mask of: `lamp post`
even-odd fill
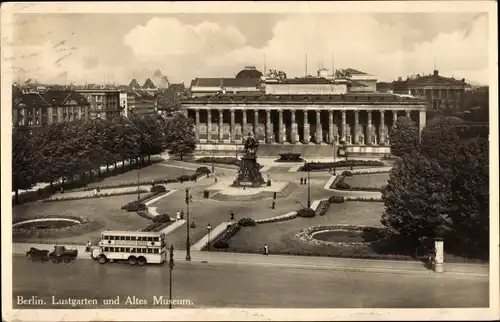
[[[311,206],[311,195],[310,186],[311,188],[310,183],[310,170],[311,172],[310,167],[307,172],[308,172],[308,191],[307,204],[307,208],[310,208]]]
[[[333,166],[333,175],[336,175],[336,164],[335,166],[336,158],[336,142],[335,137],[332,141],[333,153],[333,161],[334,165]]]
[[[174,249],[172,244],[170,247],[170,251],[169,270],[170,271],[169,278],[169,309],[172,309],[172,272],[175,265],[174,262],[173,253]]]
[[[189,212],[190,195],[189,188],[186,188],[185,192],[186,192],[185,200],[186,204],[187,226],[186,224],[187,229],[186,246],[186,261],[190,261],[191,260],[190,247],[190,210]]]
[[[212,227],[210,223],[208,223],[208,225],[206,227],[208,233],[208,237],[207,250],[210,251],[210,234]]]

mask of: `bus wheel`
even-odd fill
[[[132,266],[136,265],[137,263],[137,258],[134,256],[130,256],[128,259],[129,264]]]
[[[98,262],[101,264],[105,264],[107,261],[107,259],[105,255],[100,255],[98,258]]]
[[[141,257],[138,258],[138,263],[140,266],[144,266],[146,264],[146,260],[145,258],[141,256]]]

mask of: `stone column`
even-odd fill
[[[230,112],[230,141],[231,143],[235,143],[235,110],[231,109]]]
[[[257,137],[258,124],[259,120],[259,112],[258,110],[254,110],[254,136]]]
[[[331,109],[329,112],[329,143],[332,144],[333,144],[334,140],[334,132],[333,128],[334,118],[333,112]]]
[[[211,115],[212,113],[211,109],[207,109],[207,142],[209,142],[211,141],[212,125],[212,120]]]
[[[242,134],[242,138],[246,136],[249,133],[245,133],[247,124],[247,111],[244,109],[242,109],[242,128],[241,132]]]
[[[347,136],[346,129],[346,112],[344,109],[342,112],[342,125],[341,132],[342,138],[341,140],[346,143],[346,134]]]
[[[385,112],[384,110],[380,110],[380,116],[379,135],[379,142],[378,140],[379,145],[384,145],[385,143]]]
[[[354,144],[359,144],[359,111],[357,110],[355,110],[354,113],[355,122],[354,127]]]
[[[420,112],[419,110],[419,129],[420,133],[421,133],[426,124],[426,112],[425,110],[421,110]]]
[[[296,144],[297,142],[298,130],[296,122],[296,119],[295,110],[291,110],[291,142],[292,144]]]
[[[321,144],[322,142],[322,131],[321,118],[321,114],[319,110],[317,110],[316,113],[316,140],[315,140],[317,144]]]
[[[308,111],[306,110],[304,110],[304,132],[304,143],[307,144],[309,143],[310,135],[310,130],[308,116]]]
[[[221,108],[219,111],[219,143],[223,143],[223,125],[223,111]]]
[[[393,111],[393,117],[392,128],[394,128],[396,124],[398,116],[398,111]]]
[[[271,120],[271,117],[270,112],[271,112],[270,110],[266,110],[266,143],[271,143],[272,141]]]
[[[200,130],[199,132],[200,124],[200,116],[199,111],[197,108],[195,111],[195,126],[196,130],[195,133],[196,137],[196,141],[199,142],[200,138]]]
[[[372,114],[371,110],[368,110],[367,113],[367,136],[365,140],[365,144],[371,145],[372,143]]]
[[[283,114],[283,110],[281,109],[278,110],[279,118],[279,128],[278,126],[279,132],[278,143],[282,144],[284,142],[283,137],[284,137],[284,133]]]

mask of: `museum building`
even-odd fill
[[[271,73],[258,79],[247,78],[240,83],[247,88],[250,79],[256,86],[250,91],[226,90],[223,86],[224,82],[212,79],[214,84],[196,78],[197,94],[183,100],[182,105],[187,114],[195,123],[197,150],[235,150],[248,133],[253,133],[261,145],[305,145],[322,146],[346,144],[348,152],[363,154],[385,154],[390,152],[389,143],[389,134],[399,116],[410,116],[421,130],[425,126],[427,104],[425,100],[408,95],[399,95],[375,92],[351,92],[352,81],[348,78],[305,77],[301,78],[285,78],[283,74]],[[206,95],[199,95],[201,83],[206,84],[212,92],[205,91]],[[233,88],[238,81],[229,82]]]

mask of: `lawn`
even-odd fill
[[[148,181],[156,179],[176,178],[182,175],[191,175],[195,173],[195,170],[190,170],[182,168],[168,166],[166,162],[161,164],[154,164],[150,166],[143,168],[139,170],[131,170],[125,173],[118,175],[110,177],[105,178],[101,181],[92,183],[87,186],[92,187],[110,185],[126,183],[136,183],[138,179],[138,171],[139,173],[139,179],[142,181]]]
[[[45,215],[75,216],[79,217],[83,216],[90,217],[99,223],[100,229],[77,236],[64,238],[64,242],[75,243],[84,243],[89,239],[95,240],[99,239],[101,231],[106,229],[121,230],[130,230],[134,231],[146,227],[151,221],[140,216],[133,212],[127,212],[120,209],[123,205],[133,200],[135,196],[131,195],[129,196],[122,196],[87,199],[69,201],[49,202],[36,202],[19,205],[13,208],[13,219],[27,219]],[[56,235],[53,240],[58,240]],[[37,242],[33,238],[32,242]]]
[[[389,173],[374,173],[372,174],[355,174],[349,177],[345,177],[344,182],[350,186],[354,188],[360,188],[365,187],[375,189],[381,189],[383,185],[387,184],[389,177]]]
[[[209,222],[214,228],[221,223],[229,221],[231,211],[234,211],[236,220],[246,217],[257,219],[272,217],[277,216],[300,209],[301,205],[296,201],[300,201],[303,205],[307,203],[307,185],[300,186],[287,198],[281,199],[277,199],[275,209],[271,209],[271,199],[267,199],[250,202],[242,202],[220,201],[209,199],[203,199],[202,194],[203,190],[213,183],[210,178],[202,181],[195,187],[190,190],[194,200],[190,203],[190,219],[195,221],[197,227],[190,230],[191,242],[195,243],[207,234],[206,226]],[[184,200],[184,191],[178,191],[164,199],[159,200],[155,205],[159,213],[167,213],[171,215],[175,215],[177,209],[187,210]],[[323,189],[328,179],[327,175],[322,177],[316,177],[311,182],[311,194],[312,200],[327,198],[331,196],[331,192]],[[184,226],[167,235],[168,243],[172,243],[176,249],[185,249],[186,233],[186,227]],[[275,179],[280,181],[284,179],[283,176]]]
[[[345,252],[345,249],[330,246],[311,244],[302,241],[295,236],[302,229],[313,226],[320,225],[350,224],[355,225],[363,225],[380,227],[380,218],[383,204],[375,202],[346,202],[341,204],[331,204],[327,213],[323,216],[316,216],[312,218],[304,218],[298,217],[288,221],[265,224],[260,224],[253,227],[244,227],[233,237],[229,240],[230,246],[229,251],[253,253],[260,252],[266,242],[269,246],[270,252],[289,254],[305,254],[337,255],[341,252]],[[349,249],[351,253],[362,252],[366,252],[366,248],[362,249]]]

